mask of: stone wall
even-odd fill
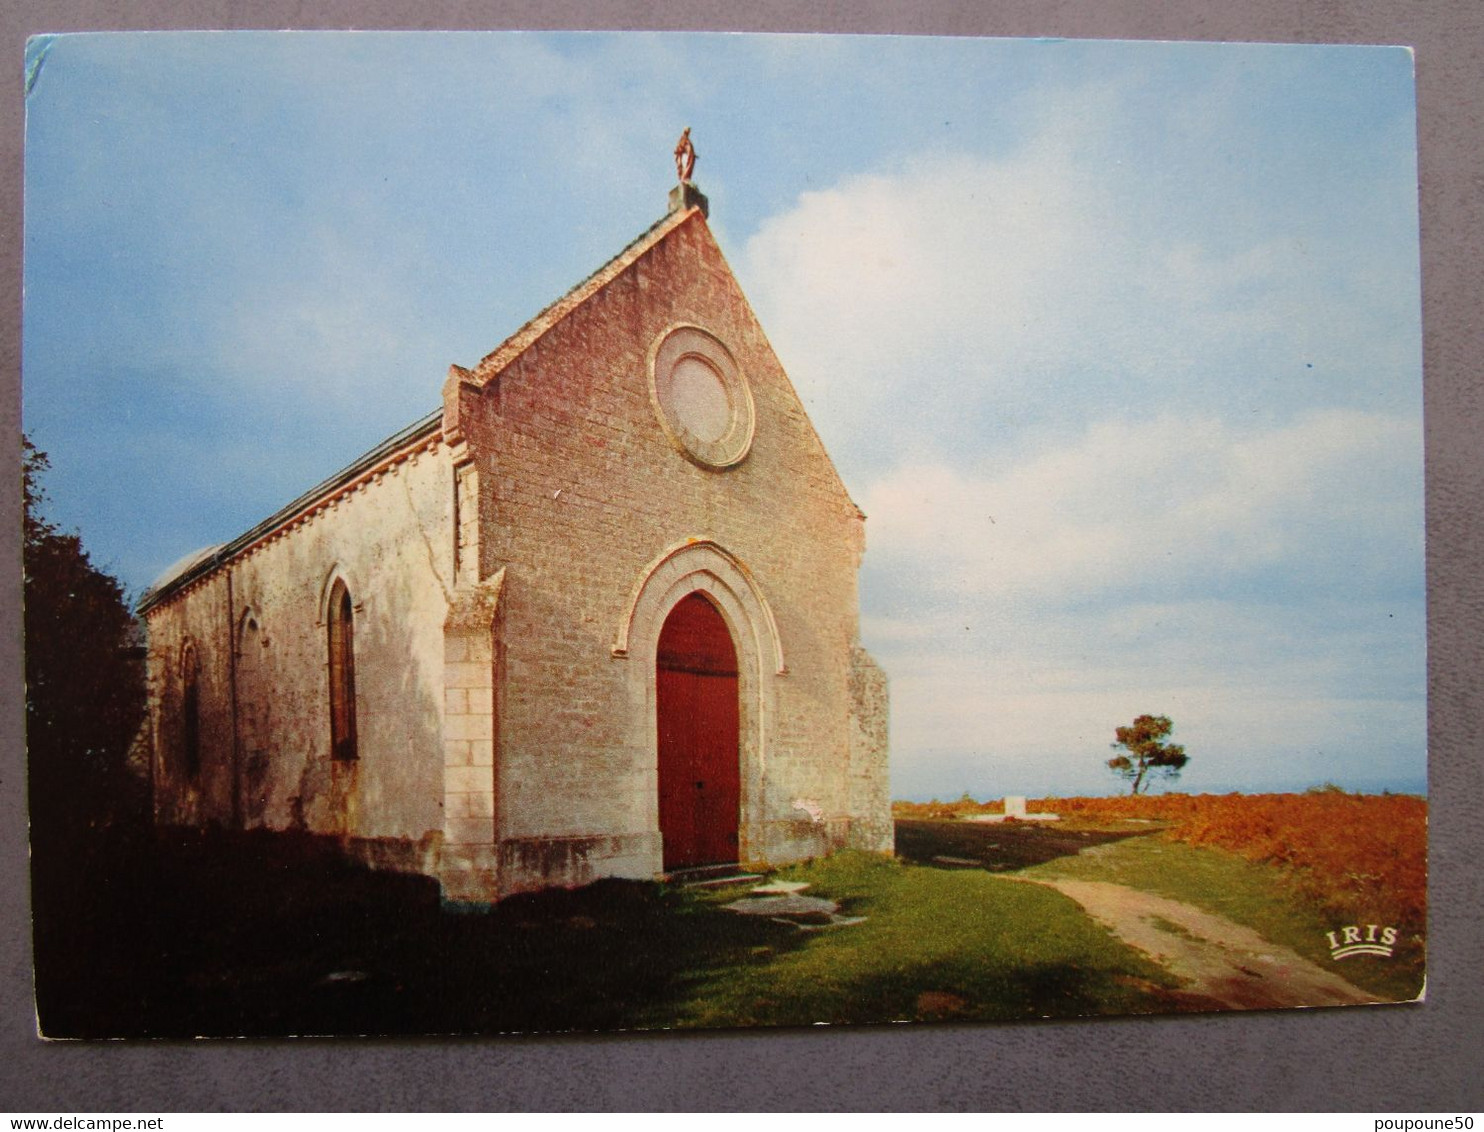
[[[849,724],[851,822],[849,840],[851,847],[876,852],[891,852],[894,848],[894,827],[891,817],[890,781],[887,771],[888,741],[888,693],[886,675],[865,649],[858,647],[853,650],[850,684],[851,712]]]
[[[445,416],[467,438],[481,484],[481,574],[504,570],[502,644],[506,689],[497,724],[497,827],[507,861],[519,863],[501,883],[507,888],[582,881],[600,873],[652,876],[660,870],[652,700],[655,625],[645,645],[614,656],[637,592],[665,552],[694,540],[716,546],[748,581],[730,583],[699,567],[696,584],[750,590],[727,617],[743,661],[743,857],[774,863],[820,854],[849,840],[855,804],[867,798],[880,812],[867,816],[868,827],[887,822],[885,748],[851,744],[852,680],[858,643],[856,574],[863,547],[863,524],[699,212],[691,213],[514,358],[456,373],[447,390]],[[756,420],[751,450],[741,464],[719,471],[686,458],[662,429],[650,396],[648,364],[655,341],[677,323],[701,326],[729,347],[749,382]]]
[[[477,901],[528,888],[661,873],[655,690],[656,647],[665,617],[683,595],[702,591],[732,633],[739,669],[741,791],[739,853],[744,862],[781,864],[849,846],[890,850],[885,678],[859,646],[856,577],[864,545],[863,524],[698,210],[674,214],[473,370],[452,370],[441,423],[295,520],[148,612],[158,815],[163,822],[236,824],[336,834],[371,864],[436,873],[449,899]],[[751,449],[739,460],[702,460],[660,411],[652,377],[660,342],[715,340],[745,384]],[[354,600],[358,759],[331,758],[327,604],[338,578]],[[189,641],[199,658],[202,766],[191,774],[182,759],[182,653]]]
[[[154,608],[147,617],[148,642],[147,665],[153,756],[153,780],[156,821],[168,825],[233,824],[235,758],[231,706],[231,611],[225,574],[214,574],[168,605]],[[184,674],[188,646],[194,651],[199,682],[199,766],[193,774],[187,764]]]
[[[452,472],[446,449],[421,447],[147,612],[158,818],[164,823],[301,829],[356,839],[424,842],[441,837],[443,826],[444,623],[453,583]],[[354,603],[357,760],[331,759],[326,598],[336,578],[343,579]],[[184,765],[180,657],[188,639],[200,655],[201,769],[193,776]]]

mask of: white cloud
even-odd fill
[[[1128,587],[1214,587],[1254,570],[1320,568],[1339,552],[1347,555],[1344,569],[1386,572],[1420,562],[1420,431],[1416,420],[1347,410],[1315,411],[1279,428],[1242,430],[1213,418],[1109,420],[1093,424],[1069,444],[1050,447],[1001,472],[977,476],[973,461],[898,466],[862,493],[873,564],[887,571],[916,573],[920,589],[968,594],[1019,594],[1064,601]]]
[[[1259,600],[1197,600],[1070,609],[987,597],[949,612],[932,612],[893,626],[872,617],[864,627],[867,640],[891,678],[893,777],[902,793],[1115,791],[1119,784],[1104,767],[1115,727],[1146,711],[1170,716],[1193,757],[1182,784],[1191,790],[1230,789],[1257,782],[1300,786],[1329,780],[1356,783],[1423,773],[1425,715],[1420,650],[1420,604],[1399,610],[1401,621],[1376,610],[1297,609]]]
[[[1034,173],[1020,165],[995,165],[958,158],[898,177],[864,177],[835,190],[804,194],[795,210],[766,223],[745,249],[743,267],[762,318],[806,400],[824,410],[820,422],[846,434],[854,421],[880,411],[884,400],[921,395],[934,403],[972,381],[980,398],[1028,379],[1047,343],[1040,326],[1049,308],[1047,290],[1077,241],[1074,225],[1066,223],[1068,171],[1058,158],[1034,159]]]
[[[1113,726],[1146,711],[1172,715],[1198,758],[1184,780],[1192,789],[1262,778],[1302,783],[1384,771],[1385,760],[1420,771],[1423,755],[1420,430],[1414,419],[1329,409],[1269,429],[1240,428],[1212,418],[1103,421],[1002,471],[978,475],[971,464],[902,466],[876,481],[862,497],[868,520],[865,638],[892,677],[894,766],[903,789],[952,791],[977,750],[987,774],[1011,790],[1091,790],[1116,785],[1101,769]]]
[[[828,447],[845,455],[846,472],[881,466],[882,458],[951,442],[1015,444],[1036,425],[1105,416],[1120,408],[1182,411],[1208,404],[1271,418],[1304,407],[1416,408],[1418,351],[1411,265],[1355,241],[1336,248],[1319,225],[1212,202],[1213,214],[1191,218],[1187,199],[1217,193],[1210,184],[1194,184],[1165,215],[1152,214],[1147,164],[1092,142],[1119,100],[1100,92],[1061,104],[1030,143],[1008,156],[919,157],[893,174],[850,178],[831,190],[803,194],[794,208],[762,225],[739,259],[739,272]]]
[[[795,207],[763,225],[739,258],[739,272],[815,423],[868,517],[862,631],[891,677],[894,775],[903,792],[1114,787],[1102,764],[1114,726],[1148,710],[1170,714],[1196,757],[1185,779],[1190,787],[1420,773],[1423,761],[1420,388],[1412,275],[1363,242],[1330,243],[1322,224],[1254,206],[1202,209],[1187,199],[1211,187],[1161,185],[1153,198],[1180,202],[1161,216],[1150,204],[1149,161],[1131,153],[1126,169],[1105,143],[1119,93],[1105,88],[1054,105],[1023,149],[993,157],[925,158],[800,197]]]

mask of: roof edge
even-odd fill
[[[425,441],[429,435],[443,432],[444,411],[440,409],[400,431],[243,534],[225,544],[165,584],[145,592],[135,610],[142,615],[209,574],[324,501],[329,496],[398,453]],[[609,284],[675,230],[699,215],[705,221],[706,210],[693,202],[668,212],[582,281],[540,311],[466,373],[465,381],[484,387],[588,299]]]
[[[633,240],[616,255],[532,318],[468,372],[474,383],[480,386],[486,385],[593,295],[599,292],[676,229],[697,216],[705,218],[702,208],[691,206],[668,213]]]
[[[430,436],[441,433],[442,409],[422,418],[383,441],[354,461],[231,541],[221,545],[213,552],[162,585],[147,591],[137,604],[136,613],[143,615],[198,580],[202,579],[262,540],[278,531],[306,512],[314,509],[339,490],[400,455],[426,443]]]

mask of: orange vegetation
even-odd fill
[[[1426,913],[1426,800],[1417,796],[1349,794],[1337,789],[1320,789],[1301,794],[1158,795],[1031,800],[1029,809],[1054,812],[1066,818],[1101,822],[1135,818],[1172,823],[1165,835],[1191,844],[1221,848],[1253,861],[1280,866],[1326,910],[1363,921],[1377,917],[1421,929]],[[998,812],[1000,806],[963,801],[954,803],[895,803],[897,817],[950,817],[973,812]]]
[[[892,814],[895,819],[946,819],[975,814],[1003,812],[1003,800],[977,802],[965,795],[961,800],[946,803],[935,800],[924,803],[905,801],[893,801]]]

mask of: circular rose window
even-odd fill
[[[661,336],[650,352],[650,394],[662,428],[680,451],[695,462],[711,468],[727,468],[740,462],[749,451],[754,425],[753,406],[746,380],[730,351],[713,335],[698,327],[686,325],[673,328]]]

